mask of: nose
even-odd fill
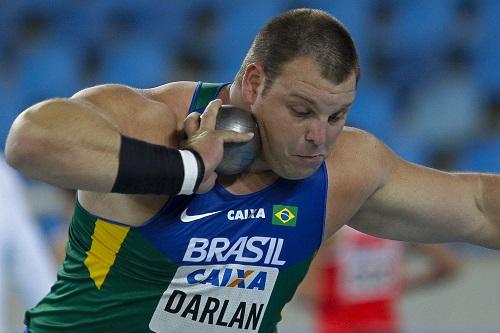
[[[319,121],[315,121],[315,122],[310,124],[307,129],[306,132],[305,136],[305,140],[317,146],[322,145],[326,143],[327,135],[327,130],[326,126],[329,126],[324,124]]]

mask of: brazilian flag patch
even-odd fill
[[[273,209],[272,224],[275,225],[294,227],[296,226],[298,213],[298,207],[293,206],[277,205],[273,205]]]

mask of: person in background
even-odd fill
[[[316,333],[392,333],[401,332],[401,325],[398,313],[398,307],[403,293],[423,287],[430,286],[448,279],[458,272],[460,265],[457,256],[443,245],[414,243],[406,243],[378,238],[363,233],[345,225],[317,254],[305,279],[298,290],[298,296],[313,307],[314,325]],[[405,270],[405,248],[417,252],[427,259],[424,270],[409,275]]]
[[[56,265],[52,253],[45,241],[42,234],[31,215],[22,191],[23,186],[18,176],[5,162],[2,154],[0,152],[0,333],[11,332],[11,324],[15,319],[7,317],[7,313],[14,311],[10,308],[12,292],[8,292],[10,286],[14,286],[14,295],[19,295],[23,308],[29,308],[35,305],[45,295],[49,292],[51,285],[56,281]],[[17,321],[21,322],[22,312]]]

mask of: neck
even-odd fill
[[[234,194],[239,195],[247,194],[256,192],[265,188],[273,183],[278,179],[278,175],[277,175],[271,171],[257,172],[245,172],[237,175],[227,176],[218,176],[218,182],[223,186],[230,192]]]
[[[229,104],[248,110],[250,110],[250,106],[245,102],[243,97],[242,94],[240,85],[235,82],[227,86],[228,101],[223,101],[228,104]]]

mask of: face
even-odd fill
[[[340,133],[345,123],[347,112],[354,99],[356,82],[354,74],[340,84],[334,84],[321,76],[319,65],[312,59],[308,57],[302,57],[294,60],[284,66],[282,74],[275,80],[264,96],[262,94],[265,76],[261,68],[257,64],[253,69],[249,68],[243,81],[243,94],[256,118],[259,124],[262,143],[262,154],[259,162],[266,168],[287,179],[300,179],[308,177],[316,171],[331,152],[333,144]]]

